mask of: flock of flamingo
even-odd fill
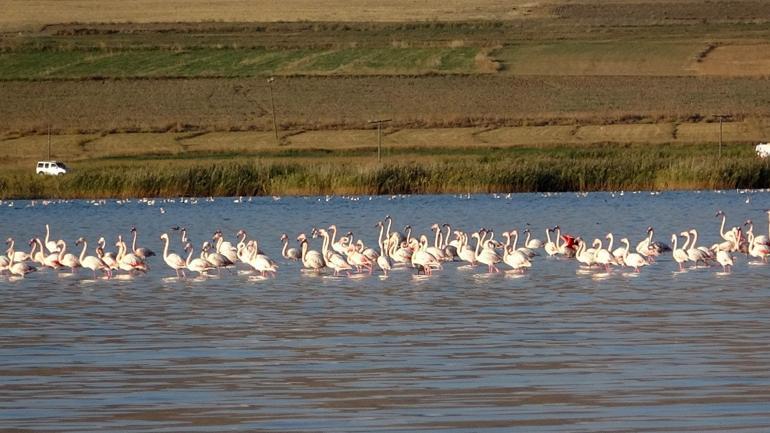
[[[407,224],[402,232],[392,230],[392,219],[389,215],[375,225],[378,235],[377,249],[367,246],[361,238],[355,239],[351,231],[339,236],[336,224],[297,235],[298,247],[291,248],[288,234],[282,234],[280,239],[283,244],[281,255],[285,260],[299,262],[304,270],[317,273],[332,272],[334,276],[380,272],[386,275],[393,269],[414,269],[418,274],[431,275],[447,261],[465,262],[469,266],[485,265],[488,272],[500,272],[500,265],[520,274],[530,268],[535,257],[541,255],[574,258],[582,267],[610,272],[612,266],[631,267],[638,273],[641,268],[655,262],[656,257],[670,251],[680,270],[684,270],[686,265],[699,266],[721,265],[724,272],[731,271],[737,252],[766,263],[770,253],[770,211],[768,211],[768,235],[754,235],[753,224],[750,220],[739,226],[726,229],[726,214],[720,210],[715,216],[722,218],[719,233],[722,241],[709,247],[698,245],[698,231],[692,228],[671,235],[671,246],[653,239],[655,230],[649,226],[646,236],[632,249],[628,238],[620,239],[621,246],[613,249],[615,236],[609,232],[604,239],[594,239],[590,244],[581,237],[563,233],[559,226],[544,229],[546,240],[536,239],[528,229],[523,231],[525,237],[520,247],[518,230],[502,231],[501,238],[505,241],[495,239],[495,231],[484,228],[470,233],[454,229],[448,224],[431,226],[433,242],[427,234],[412,236],[412,227]],[[82,237],[75,241],[75,247],[80,247],[79,256],[68,251],[68,244],[63,240],[52,240],[50,227],[46,224],[44,238],[36,237],[29,241],[30,252],[17,251],[14,239],[8,238],[7,256],[0,256],[0,272],[17,277],[23,277],[39,268],[62,269],[75,274],[79,268],[91,269],[95,280],[99,271],[108,279],[118,272],[134,274],[147,272],[149,259],[156,254],[149,249],[137,246],[137,230],[132,226],[130,250],[122,235],[117,236],[116,252],[108,252],[105,238],[101,237],[96,241],[93,255],[89,255],[88,241]],[[257,239],[249,239],[244,229],[235,234],[236,244],[226,240],[221,230],[214,232],[211,240],[203,243],[197,256],[184,228],[174,227],[172,235],[178,234],[187,257],[171,252],[172,237],[167,232],[160,235],[163,245],[162,260],[181,278],[186,278],[185,271],[196,272],[201,276],[242,265],[265,277],[276,276],[279,265],[264,253]],[[321,240],[321,251],[310,248],[311,239]],[[685,241],[679,246],[680,236]]]

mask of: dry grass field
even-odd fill
[[[747,45],[721,45],[714,48],[703,61],[695,64],[692,67],[696,74],[706,75],[729,76],[770,76],[770,44],[764,43],[758,43]]]
[[[124,164],[147,159],[198,163],[202,155],[213,160],[238,160],[244,158],[288,159],[309,158],[337,159],[347,162],[357,158],[372,161],[376,155],[377,139],[375,129],[356,130],[288,131],[280,144],[276,144],[272,132],[144,133],[121,133],[102,135],[65,134],[52,136],[52,157],[66,160],[76,167],[86,165],[109,165],[112,160]],[[719,134],[718,123],[692,122],[667,123],[570,126],[562,125],[479,128],[385,129],[383,137],[384,156],[395,159],[449,156],[453,158],[469,155],[485,155],[489,149],[572,148],[600,143],[620,145],[688,145],[717,142]],[[31,135],[0,140],[0,158],[6,170],[29,171],[35,161],[47,157],[47,135]],[[748,149],[770,133],[770,121],[752,118],[743,121],[724,123],[723,128],[724,144]],[[704,149],[713,149],[713,145],[704,145]]]
[[[730,114],[737,118],[770,116],[766,95],[770,93],[770,78],[577,76],[571,77],[452,76],[410,77],[290,77],[277,79],[273,85],[278,122],[282,130],[313,129],[362,129],[370,119],[381,117],[393,118],[393,127],[449,127],[592,123],[598,124],[650,122],[709,118],[714,113]],[[0,134],[43,132],[50,126],[57,133],[115,131],[270,130],[272,123],[268,86],[265,79],[95,80],[67,81],[8,81],[0,85]]]
[[[385,2],[374,0],[358,0],[352,3],[344,0],[286,0],[279,2],[268,0],[136,0],[129,1],[100,0],[96,8],[93,1],[75,0],[1,0],[0,29],[14,30],[34,28],[53,23],[82,22],[181,22],[226,21],[234,22],[251,21],[451,21],[512,19],[524,16],[538,16],[549,13],[546,6],[552,2],[548,0],[478,0],[471,2],[460,0],[392,0]]]

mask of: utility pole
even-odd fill
[[[267,79],[269,90],[271,105],[272,116],[275,141],[277,146],[280,145],[278,134],[278,129],[277,125],[275,105],[274,101],[272,84],[274,81],[274,76]]]
[[[378,148],[377,155],[378,163],[381,162],[382,144],[382,133],[381,128],[383,123],[390,122],[392,119],[378,119],[376,120],[371,120],[367,122],[370,124],[375,123],[377,124],[378,138]]]

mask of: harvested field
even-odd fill
[[[674,76],[689,75],[696,61],[695,55],[703,49],[704,43],[695,41],[652,41],[646,40],[632,41],[622,40],[620,41],[573,41],[551,42],[536,44],[516,44],[494,51],[491,55],[505,65],[504,73],[512,75],[621,75],[636,76],[643,75],[662,76],[669,75]]]
[[[430,20],[451,21],[465,20],[508,19],[530,16],[542,16],[548,12],[541,5],[548,2],[525,0],[482,0],[471,2],[460,0],[428,0],[417,2],[406,0],[394,0],[386,2],[371,0],[357,1],[354,8],[349,2],[341,0],[329,0],[321,2],[306,0],[291,0],[280,2],[268,0],[219,0],[215,2],[208,0],[136,0],[129,2],[114,0],[99,1],[99,7],[94,7],[92,2],[80,0],[1,0],[0,30],[14,30],[34,28],[53,23],[86,22],[164,22],[241,21],[422,21]]]
[[[606,2],[577,2],[559,5],[551,9],[551,13],[559,18],[580,20],[586,22],[601,22],[619,25],[625,24],[640,25],[687,23],[722,22],[770,22],[770,4],[765,1],[754,0],[718,1],[647,1],[635,2],[620,1]]]
[[[697,74],[708,75],[733,76],[766,76],[770,75],[770,44],[752,44],[748,45],[724,45],[715,47],[701,62],[693,65],[693,69]]]
[[[634,123],[667,119],[684,120],[709,116],[713,113],[731,114],[737,117],[770,115],[765,95],[770,94],[770,80],[762,78],[650,77],[513,77],[477,75],[473,76],[376,77],[292,77],[277,79],[273,86],[278,120],[282,130],[364,128],[369,119],[383,116],[394,119],[393,127],[514,126],[524,124],[582,123]],[[49,124],[56,132],[206,130],[272,130],[267,82],[262,79],[186,79],[164,80],[90,80],[76,81],[4,82],[0,88],[0,132],[45,132]]]
[[[246,156],[269,158],[311,158],[315,155],[323,155],[325,159],[362,157],[370,160],[376,153],[377,137],[375,128],[363,130],[288,131],[277,146],[272,132],[154,133],[120,133],[104,135],[52,135],[52,157],[63,159],[75,164],[100,164],[95,161],[123,160],[128,163],[133,160],[194,160],[204,158],[208,160],[240,158]],[[385,154],[394,156],[425,155],[446,156],[454,158],[466,155],[483,155],[494,149],[542,147],[556,149],[563,147],[582,148],[611,142],[619,145],[664,144],[678,145],[713,144],[718,140],[719,127],[717,122],[680,123],[633,124],[570,126],[531,126],[495,128],[386,129],[383,135],[383,147]],[[0,160],[6,164],[6,169],[17,167],[23,171],[27,171],[34,161],[46,157],[47,138],[44,134],[0,140]],[[740,122],[725,122],[723,126],[724,143],[750,148],[754,143],[767,138],[770,131],[770,119],[748,119]]]

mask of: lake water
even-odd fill
[[[637,274],[616,268],[608,275],[580,270],[574,260],[537,257],[526,275],[488,274],[482,265],[472,271],[451,264],[427,278],[404,268],[385,278],[378,275],[337,278],[301,273],[298,264],[280,260],[280,233],[296,234],[334,223],[376,244],[375,222],[390,213],[399,229],[406,223],[427,234],[431,223],[449,223],[463,230],[531,228],[542,239],[545,227],[560,224],[564,231],[592,239],[610,231],[637,244],[649,224],[656,228],[656,239],[668,242],[671,234],[692,227],[699,229],[701,246],[718,241],[717,209],[725,209],[730,227],[751,218],[758,223],[755,231],[767,234],[768,191],[487,195],[459,196],[263,198],[163,202],[3,202],[0,206],[0,232],[24,245],[31,236],[44,236],[44,223],[51,223],[52,235],[70,242],[83,235],[93,243],[101,234],[111,240],[136,224],[141,244],[161,253],[159,235],[173,225],[187,226],[196,247],[220,228],[231,242],[240,227],[260,239],[262,249],[281,264],[277,278],[260,279],[243,272],[202,279],[179,280],[158,256],[150,259],[151,271],[143,277],[92,280],[90,271],[80,270],[76,276],[45,269],[20,280],[0,276],[0,431],[143,431],[166,432],[277,431],[283,432],[364,431],[540,432],[770,431],[770,265],[752,264],[739,254],[732,274],[723,274],[720,268],[699,268],[680,273],[669,254]],[[176,234],[172,249],[182,252]]]

